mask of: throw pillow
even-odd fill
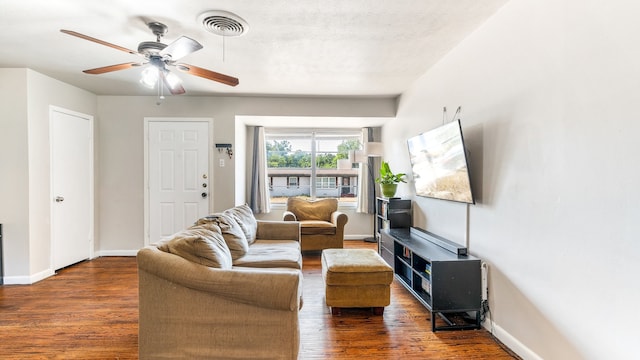
[[[256,240],[257,226],[257,222],[253,213],[251,209],[247,204],[244,204],[224,211],[225,214],[229,214],[231,216],[235,219],[242,229],[249,244],[253,244]]]
[[[227,214],[221,213],[215,213],[217,214],[212,214],[200,219],[196,223],[196,225],[201,225],[205,227],[210,227],[213,231],[219,229],[230,251],[232,259],[235,260],[245,255],[248,251],[249,245],[245,236],[245,235],[240,226],[234,218]]]
[[[232,265],[232,261],[231,254],[221,234],[210,229],[200,226],[195,226],[177,233],[170,239],[158,243],[157,246],[160,250],[180,256],[192,262],[211,267],[226,269],[231,269]]]
[[[331,221],[331,216],[333,212],[337,211],[338,203],[337,199],[333,198],[329,198],[313,200],[309,200],[295,197],[289,197],[287,203],[287,210],[295,214],[298,221],[309,220]]]

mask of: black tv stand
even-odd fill
[[[427,308],[431,311],[431,321],[432,331],[445,330],[478,329],[481,325],[481,260],[466,253],[466,248],[422,229],[414,227],[382,230],[380,240],[382,245],[389,249],[393,249],[393,253],[382,255],[394,269],[396,279]]]

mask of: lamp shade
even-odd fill
[[[364,144],[364,153],[369,157],[382,157],[383,155],[383,143],[379,142],[368,142]]]

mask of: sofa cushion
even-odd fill
[[[231,269],[232,265],[232,261],[231,254],[224,239],[219,231],[214,231],[206,227],[199,226],[195,226],[188,229],[183,230],[173,235],[171,239],[162,241],[156,244],[159,249],[165,252],[174,254],[193,262],[210,267],[225,269]]]
[[[302,235],[332,235],[336,234],[336,226],[332,223],[325,221],[313,220],[308,221],[300,222],[300,229]]]
[[[248,253],[244,256],[233,261],[233,267],[240,267],[267,268],[287,268],[302,269],[302,257],[300,249],[300,245],[298,241],[290,240],[256,240],[250,247]]]
[[[230,251],[233,260],[237,259],[243,256],[247,253],[249,246],[245,235],[240,226],[234,218],[227,214],[221,213],[215,213],[200,219],[196,223],[196,225],[201,225],[209,228],[214,231],[219,229]]]
[[[244,204],[224,211],[224,213],[229,215],[233,217],[238,223],[243,231],[247,240],[250,245],[256,240],[257,222],[254,215],[252,209],[246,204]]]
[[[298,221],[314,220],[331,221],[331,216],[333,212],[337,211],[338,204],[338,200],[334,198],[311,200],[307,200],[303,198],[293,197],[289,197],[287,203],[287,210],[295,214]]]

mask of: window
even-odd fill
[[[316,177],[316,188],[319,189],[335,189],[336,187],[336,182],[337,178],[335,177]]]
[[[288,177],[288,180],[287,187],[291,188],[292,187],[298,188],[298,177]]]
[[[288,197],[295,196],[301,196],[313,199],[320,198],[338,198],[342,205],[351,204],[355,205],[357,201],[358,166],[347,161],[349,150],[356,150],[361,148],[361,129],[345,130],[325,130],[321,131],[299,130],[265,129],[265,136],[267,152],[267,170],[269,179],[271,204],[285,204]]]

